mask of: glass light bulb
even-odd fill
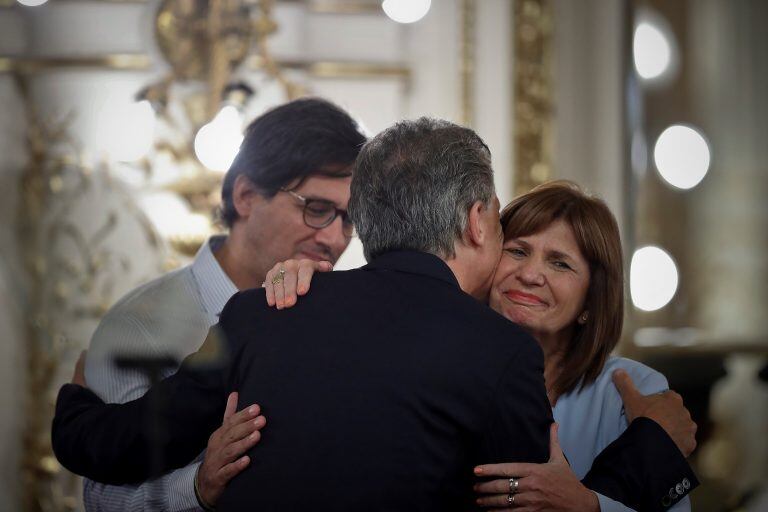
[[[431,0],[383,0],[382,4],[382,8],[388,17],[394,21],[405,24],[409,23],[413,23],[423,18],[428,12],[431,6]]]
[[[225,172],[229,169],[237,154],[243,139],[241,128],[242,121],[239,113],[235,107],[225,106],[211,122],[200,128],[194,140],[194,145],[196,156],[204,166],[213,171]]]
[[[129,162],[139,160],[148,154],[154,143],[156,120],[155,113],[149,101],[143,99],[142,101],[118,105],[103,114],[104,139],[104,147],[109,155],[116,161]]]

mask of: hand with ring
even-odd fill
[[[548,462],[543,464],[521,463],[512,463],[481,465],[475,468],[476,476],[498,478],[477,484],[473,487],[480,496],[477,500],[478,505],[488,508],[501,509],[511,509],[522,512],[545,511],[552,512],[559,511],[599,512],[600,506],[596,494],[581,483],[571,469],[560,447],[557,435],[557,424],[553,423],[550,429],[550,457]]]
[[[312,277],[316,271],[325,272],[331,271],[333,267],[329,261],[318,261],[307,259],[296,260],[292,259],[276,263],[266,275],[265,280],[262,286],[265,288],[267,301],[270,306],[275,306],[279,309],[288,308],[296,304],[298,296],[304,296],[309,290]]]

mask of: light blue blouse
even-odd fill
[[[625,369],[641,393],[646,395],[668,390],[668,382],[662,374],[638,362],[624,358],[610,357],[595,382],[581,390],[576,390],[559,398],[553,410],[554,419],[559,425],[559,440],[562,449],[577,477],[581,480],[589,470],[595,457],[628,427],[621,398],[611,379],[613,371],[617,369]],[[627,512],[631,509],[609,498],[598,494],[602,512]],[[687,496],[668,510],[676,512],[690,512],[690,501]]]

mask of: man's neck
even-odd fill
[[[487,303],[489,289],[477,281],[477,273],[472,270],[470,265],[460,257],[455,257],[447,259],[443,259],[453,273],[457,280],[461,289],[466,293],[472,296],[480,302]]]
[[[214,252],[214,256],[223,270],[239,290],[260,287],[264,281],[268,269],[258,269],[254,268],[253,258],[248,257],[249,251],[231,235]]]

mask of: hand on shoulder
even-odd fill
[[[624,369],[616,369],[612,375],[613,381],[623,401],[627,420],[631,423],[636,417],[647,417],[660,425],[675,443],[685,457],[689,456],[696,447],[695,437],[697,426],[693,421],[689,412],[685,407],[681,396],[676,392],[669,390],[645,396],[640,393],[632,379]]]

